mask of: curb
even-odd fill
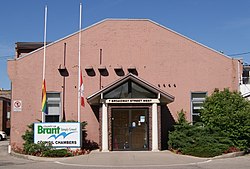
[[[181,154],[177,154],[177,155],[181,155],[197,158],[202,158],[207,159],[205,158],[212,160],[223,159],[228,158],[232,158],[247,155],[245,154],[250,154],[250,149],[248,149],[248,150],[236,152],[229,153],[220,155],[213,157],[200,157],[188,155]],[[170,151],[171,153],[175,154],[177,153],[173,153],[172,151]]]
[[[223,155],[216,156],[210,159],[214,160],[219,159],[231,158],[236,157],[243,156],[249,152],[245,151],[241,151],[239,152],[234,152],[226,154],[221,154]]]
[[[48,161],[46,162],[50,161],[51,162],[58,161],[71,158],[75,158],[73,157],[66,157],[56,158],[40,157],[29,155],[22,154],[16,153],[12,151],[11,151],[10,155],[11,155],[15,157],[26,159],[36,161]]]

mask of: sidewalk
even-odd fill
[[[103,167],[101,168],[110,167],[144,167],[171,166],[182,166],[199,164],[204,163],[208,163],[214,160],[225,158],[230,158],[243,155],[243,152],[231,153],[219,156],[212,158],[202,158],[184,155],[175,154],[169,151],[149,152],[151,151],[129,151],[121,152],[123,151],[106,152],[92,151],[90,154],[78,156],[61,158],[54,158],[38,157],[27,155],[19,154],[12,152],[11,154],[20,158],[23,158],[31,160],[40,161],[47,161],[54,162],[61,165],[71,166],[94,167]]]
[[[129,167],[138,166],[142,167],[151,166],[172,166],[192,164],[210,161],[210,159],[206,158],[199,158],[190,156],[180,155],[175,154],[169,151],[155,152],[120,152],[102,152],[94,151],[88,155],[78,156],[71,158],[56,159],[55,162],[64,165],[80,166],[113,167],[119,166],[120,167]]]

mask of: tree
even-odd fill
[[[213,132],[218,132],[223,136],[229,138],[233,142],[235,146],[241,149],[244,149],[250,146],[250,102],[241,96],[237,91],[231,92],[230,93],[229,89],[225,89],[222,91],[215,90],[211,96],[207,97],[203,105],[203,108],[201,112],[201,119],[204,124],[204,126]]]
[[[229,150],[229,149],[232,145],[232,143],[229,139],[222,137],[219,133],[215,133],[211,132],[206,128],[198,123],[194,124],[196,125],[192,125],[186,120],[185,116],[185,113],[182,109],[178,114],[178,120],[176,124],[175,126],[174,124],[174,131],[171,131],[169,135],[169,142],[168,140],[169,148],[172,150],[179,153],[196,156],[201,157],[211,157],[219,155]]]

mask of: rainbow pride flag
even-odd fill
[[[46,86],[45,79],[43,80],[42,89],[42,112],[46,114],[48,114],[47,103],[46,88]]]

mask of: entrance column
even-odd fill
[[[108,107],[106,103],[104,101],[102,104],[102,152],[106,152],[110,151],[108,149],[108,111],[107,107]]]
[[[157,113],[158,115],[157,110],[157,103],[153,103],[152,106],[152,151],[159,151],[158,144],[158,118]]]

